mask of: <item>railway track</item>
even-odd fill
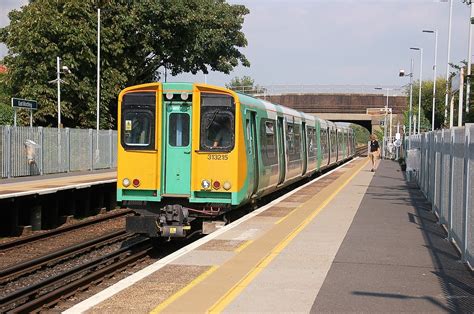
[[[113,213],[101,216],[81,222],[77,223],[67,226],[58,228],[45,232],[39,233],[24,237],[11,241],[0,244],[0,251],[6,250],[15,247],[26,244],[30,244],[37,241],[62,234],[85,227],[103,222],[109,220],[124,216],[133,212],[130,210],[125,210],[115,213]]]
[[[356,148],[356,154],[359,156],[367,156],[368,149],[368,145],[362,145],[364,146],[360,146]]]
[[[131,236],[126,233],[125,229],[120,231],[113,232],[93,240],[82,243],[36,258],[6,268],[0,269],[0,281],[3,285],[24,276],[26,276],[36,271],[39,271],[44,268],[53,266],[61,262],[72,258],[79,255],[84,254],[93,250],[125,239]]]
[[[107,245],[113,242],[129,239],[129,243],[112,252],[76,266],[19,289],[0,298],[0,312],[35,312],[52,307],[63,299],[75,294],[79,290],[84,289],[101,281],[117,272],[132,266],[138,261],[147,257],[153,246],[150,239],[128,234],[124,232],[111,234],[107,237],[62,250],[51,254],[1,271],[2,281],[15,280],[43,268],[48,267],[56,261],[69,258],[75,254],[80,254],[86,250],[92,250],[97,247]]]

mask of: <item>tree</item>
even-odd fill
[[[35,121],[43,126],[56,125],[56,88],[47,82],[56,78],[56,56],[62,57],[62,63],[71,69],[71,74],[62,76],[65,82],[61,87],[61,112],[64,125],[70,127],[94,127],[96,115],[96,67],[97,5],[101,5],[101,80],[100,119],[102,128],[113,127],[116,123],[117,96],[124,87],[159,79],[159,69],[164,67],[174,75],[184,72],[196,73],[200,71],[207,73],[209,69],[228,73],[240,63],[249,67],[249,62],[238,49],[248,44],[241,30],[245,15],[250,13],[245,6],[228,4],[223,0],[151,0],[135,1],[113,0],[99,2],[75,0],[35,0],[20,9],[9,12],[10,24],[0,30],[0,41],[6,44],[10,51],[3,61],[9,69],[7,82],[15,96],[38,100],[40,108],[35,114]]]
[[[235,77],[227,84],[226,85],[227,88],[240,92],[246,93],[251,95],[256,94],[261,94],[265,92],[265,88],[255,84],[255,81],[249,76],[244,76],[242,77]]]
[[[464,72],[466,76],[464,78],[463,88],[464,92],[463,107],[463,123],[474,123],[474,109],[473,105],[474,99],[473,101],[474,94],[473,96],[474,88],[474,81],[472,78],[470,81],[470,92],[469,103],[470,104],[466,104],[467,88],[467,61],[464,60],[457,64],[450,63],[450,66],[455,70],[450,73],[451,79],[458,75],[461,69],[464,68]],[[454,100],[454,104],[453,120],[455,125],[457,125],[458,115],[459,91],[453,94]],[[469,113],[465,112],[466,105],[470,106],[469,107]],[[450,84],[453,84],[452,80]]]
[[[422,81],[422,90],[421,113],[421,121],[420,126],[422,130],[431,130],[432,113],[433,95],[433,81]],[[436,102],[435,113],[435,129],[441,128],[444,122],[444,108],[445,102],[446,80],[440,77],[436,79],[436,93],[435,98]],[[413,110],[412,114],[418,118],[418,100],[420,81],[415,81],[413,84]],[[408,131],[408,125],[409,97],[407,99],[407,109],[404,113],[406,127]],[[409,96],[410,90],[409,85],[406,89],[406,94]]]
[[[10,103],[10,97],[11,93],[10,88],[5,81],[6,77],[6,73],[0,73],[0,125],[12,125],[13,123],[13,110]]]
[[[366,128],[360,125],[354,124],[350,124],[350,127],[353,129],[355,137],[356,145],[357,146],[367,145],[367,143],[369,140],[370,133],[369,132]]]

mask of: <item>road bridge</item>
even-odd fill
[[[269,95],[265,94],[257,96],[268,101],[296,109],[308,113],[313,114],[321,118],[337,122],[349,122],[361,125],[368,129],[371,133],[374,130],[380,130],[381,121],[384,121],[384,113],[383,109],[387,102],[387,97],[381,94],[364,94],[344,93],[340,94],[326,93],[285,93]],[[406,96],[400,95],[388,96],[388,108],[391,108],[393,116],[393,125],[403,121],[403,112],[406,108],[407,101]]]

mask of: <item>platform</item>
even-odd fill
[[[444,232],[436,221],[418,189],[406,183],[397,163],[385,160],[373,175],[366,159],[358,159],[317,179],[258,210],[138,272],[69,309],[68,313],[132,312],[136,313],[219,312],[239,313],[246,312],[378,312],[395,311],[438,312],[443,311],[470,312],[474,310],[473,276],[458,259],[457,251],[444,238]]]
[[[88,171],[74,172],[50,175],[34,176],[0,180],[0,199],[13,198],[24,196],[37,194],[40,195],[55,193],[62,190],[88,188],[94,185],[97,185],[116,182],[116,170],[106,169],[108,170],[96,171]]]

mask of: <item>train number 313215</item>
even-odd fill
[[[212,154],[208,155],[208,160],[228,160],[228,155],[221,155]]]

